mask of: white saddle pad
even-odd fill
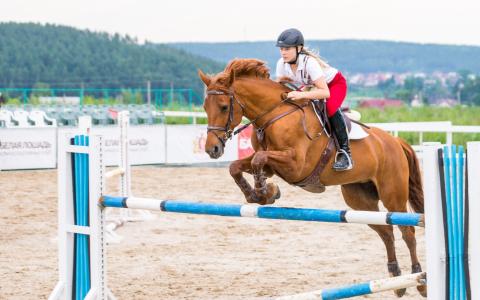
[[[352,122],[351,130],[349,133],[349,139],[353,140],[357,140],[362,139],[368,136],[369,134],[365,131],[363,127],[357,124]]]
[[[362,139],[368,136],[369,135],[364,129],[362,126],[357,124],[353,122],[351,122],[352,127],[350,132],[349,133],[349,139],[352,139],[357,140]],[[357,111],[353,110],[345,113],[349,118],[358,121],[361,119],[361,114]]]

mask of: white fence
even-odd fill
[[[453,125],[451,121],[437,121],[435,122],[402,122],[380,123],[366,123],[366,125],[381,128],[392,133],[393,135],[398,136],[400,132],[408,132],[419,133],[419,138],[418,145],[420,145],[424,142],[423,137],[423,133],[445,133],[446,137],[446,144],[452,144],[453,138],[453,133],[480,133],[480,126],[475,126]],[[200,118],[206,119],[207,117],[206,112],[192,112],[170,111],[164,111],[164,112],[159,113],[167,117],[191,117],[193,124],[197,124],[197,119]]]
[[[210,159],[204,151],[204,145],[206,137],[206,125],[139,125],[130,127],[130,160],[133,165],[152,164],[187,164],[221,162],[236,160],[249,142],[248,138],[239,139],[235,138],[228,142],[224,156],[217,160]],[[67,131],[73,131],[73,128],[31,128],[0,128],[0,169],[4,170],[19,169],[31,169],[56,168],[57,135]],[[371,123],[367,125],[379,127],[396,135],[402,132],[416,132],[420,134],[419,145],[424,141],[423,133],[432,132],[445,133],[447,143],[452,143],[453,134],[460,133],[480,133],[480,126],[453,126],[450,121],[440,122]],[[117,126],[93,127],[93,132],[104,135],[106,140],[107,165],[115,165],[118,161],[118,131]],[[195,123],[197,118],[206,117],[205,113],[197,112],[170,112],[166,111],[164,116],[187,117],[192,117]]]

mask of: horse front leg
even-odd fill
[[[243,172],[246,172],[252,174],[251,162],[253,158],[254,154],[253,154],[245,158],[238,160],[232,162],[229,167],[230,174],[233,178],[240,189],[244,195],[247,202],[252,203],[257,203],[258,201],[254,192],[254,190],[248,181],[243,177]]]
[[[280,198],[280,190],[277,184],[266,182],[267,177],[271,177],[273,174],[273,170],[279,170],[279,169],[287,171],[289,170],[293,171],[298,168],[295,168],[294,153],[293,149],[281,151],[257,151],[253,156],[251,161],[252,171],[255,183],[254,196],[255,194],[254,201],[261,205],[269,204],[273,204],[276,199]]]

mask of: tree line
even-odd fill
[[[420,72],[431,73],[436,71],[447,72],[453,72],[461,70],[468,70],[476,74],[480,74],[480,47],[474,46],[423,44],[400,42],[355,40],[326,40],[322,41],[316,40],[310,41],[306,40],[306,46],[316,51],[324,59],[345,73],[362,73],[391,72],[395,73]],[[280,56],[272,37],[272,41],[257,42],[207,43],[173,43],[168,45],[224,63],[236,57],[253,57],[266,61],[274,73],[276,63]]]
[[[203,91],[203,85],[197,76],[197,69],[201,68],[207,72],[218,72],[223,68],[223,64],[165,45],[152,47],[151,43],[140,44],[136,39],[127,35],[111,34],[86,30],[80,30],[70,27],[47,24],[43,25],[31,23],[0,23],[0,88],[30,88],[41,85],[57,88],[71,87],[76,88],[117,88],[146,87],[147,81],[151,82],[152,88],[191,88],[201,95]]]

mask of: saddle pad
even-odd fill
[[[349,139],[353,140],[357,140],[362,139],[368,136],[369,134],[365,131],[363,127],[358,124],[351,122],[351,129],[348,135]]]

